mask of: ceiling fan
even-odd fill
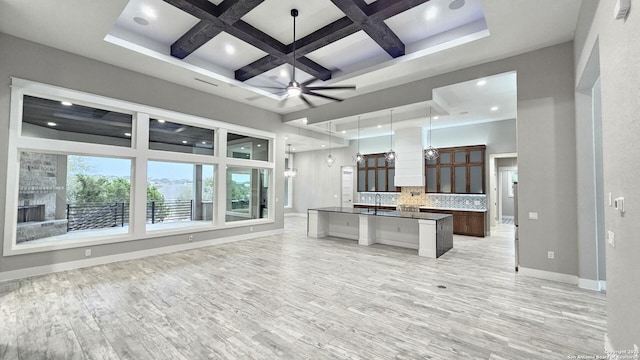
[[[279,103],[280,107],[284,106],[287,100],[294,97],[299,97],[308,107],[317,107],[304,95],[314,96],[335,101],[343,101],[343,99],[316,92],[318,91],[331,90],[355,90],[356,86],[352,85],[336,86],[309,86],[319,79],[315,78],[300,83],[296,81],[296,18],[299,13],[297,9],[291,9],[291,15],[293,18],[293,58],[291,80],[286,87],[264,87],[264,88],[281,90],[282,94],[287,96]]]

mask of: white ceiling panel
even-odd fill
[[[405,44],[410,44],[450,30],[463,25],[479,20],[483,18],[483,12],[480,0],[466,0],[465,6],[456,10],[452,10],[448,8],[449,0],[432,0],[386,20],[384,21]]]
[[[148,39],[166,46],[170,46],[173,43],[191,28],[200,21],[198,19],[161,0],[131,0],[120,15],[117,20],[114,26],[115,27]],[[136,22],[134,18],[147,20],[148,25],[142,25]]]
[[[296,21],[296,37],[299,39],[330,23],[345,16],[330,0],[266,0],[241,19],[284,44],[290,44],[293,40],[293,19],[290,13],[293,8],[299,9],[299,15]]]
[[[210,62],[228,69],[232,71],[236,70],[265,56],[267,53],[255,47],[224,32],[222,32],[199,48],[184,60],[188,61],[193,57]]]
[[[358,32],[326,46],[319,49],[307,55],[308,58],[331,70],[343,70],[357,64],[368,61],[370,59],[384,57],[387,59],[391,58],[384,50],[363,31]]]

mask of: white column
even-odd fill
[[[308,236],[314,238],[321,238],[327,236],[328,230],[328,220],[329,214],[325,212],[319,212],[315,210],[308,210]]]
[[[432,220],[419,220],[419,256],[421,256],[433,258],[437,258],[436,239],[436,221]]]
[[[375,232],[376,224],[375,217],[367,215],[359,215],[359,245],[368,246],[375,243],[375,238],[376,230]]]

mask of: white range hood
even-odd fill
[[[405,128],[396,130],[394,136],[395,149],[397,156],[395,163],[395,185],[400,187],[405,186],[425,186],[422,132],[422,128],[417,128]]]

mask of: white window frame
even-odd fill
[[[274,149],[276,145],[276,137],[274,133],[191,115],[46,84],[17,78],[11,78],[11,89],[8,158],[6,177],[6,190],[3,256],[8,256],[122,242],[150,238],[206,231],[271,223],[275,223],[275,206],[266,218],[232,222],[225,223],[226,171],[227,166],[237,166],[270,169],[270,182],[275,185],[275,174]],[[20,152],[26,152],[127,158],[132,160],[132,167],[129,232],[125,234],[30,244],[26,243],[16,244]],[[213,165],[215,169],[214,218],[210,224],[162,230],[146,230],[146,205],[147,161],[162,161],[209,165]],[[133,115],[132,143],[130,147],[96,144],[86,147],[87,143],[29,137],[21,135],[23,103],[25,95],[61,101],[65,100],[77,104],[112,110]],[[159,118],[178,123],[211,129],[215,131],[214,155],[179,153],[148,149],[149,118]],[[268,140],[269,161],[226,158],[226,143],[227,131]],[[269,193],[268,204],[275,204],[275,190],[272,186]]]

